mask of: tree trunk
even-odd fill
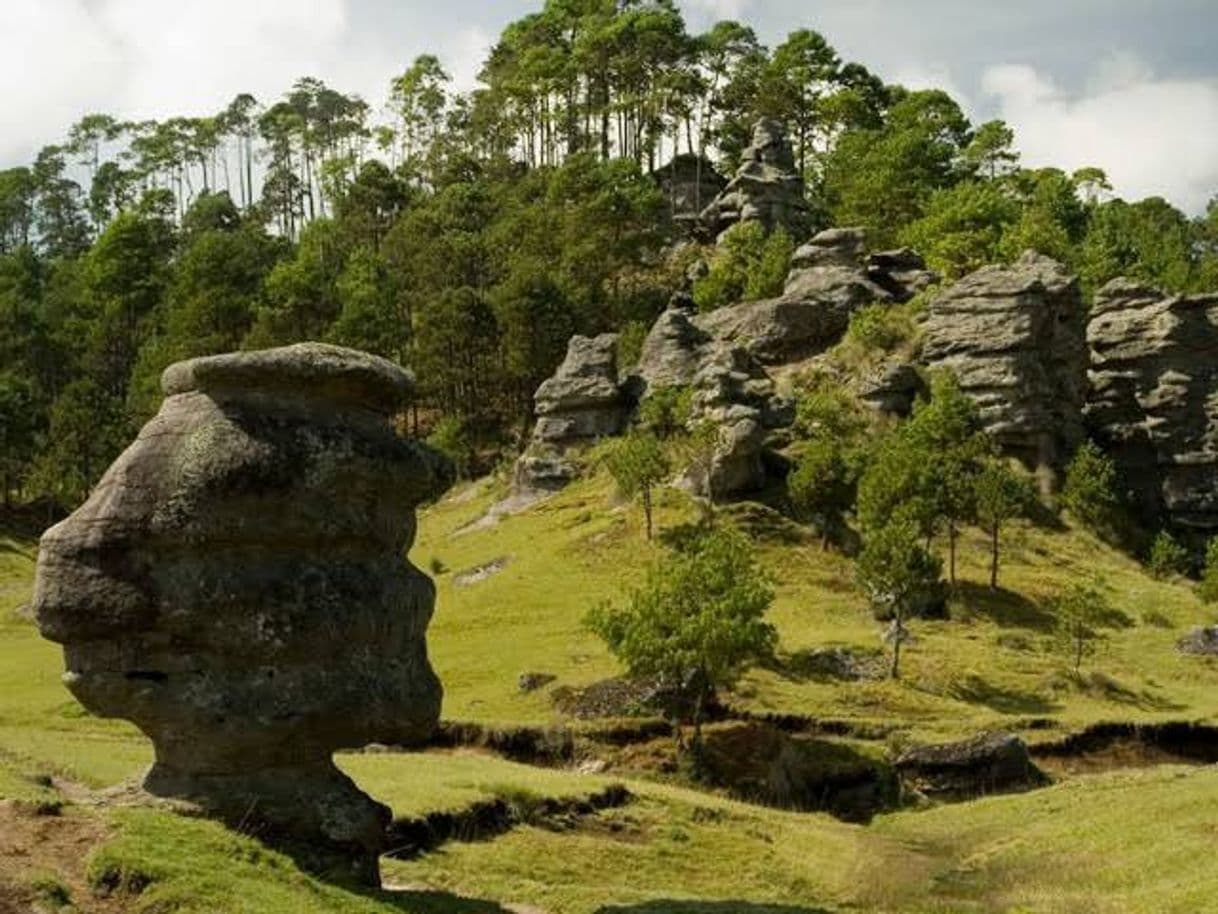
[[[903,623],[903,610],[898,606],[895,610],[895,620],[896,624],[893,645],[893,656],[890,671],[890,678],[896,680],[900,678],[900,656],[903,639],[904,628]]]
[[[948,527],[949,543],[949,578],[951,586],[954,589],[956,585],[956,544],[958,533],[957,527],[954,521],[949,521]]]
[[[999,526],[995,522],[991,527],[991,555],[990,588],[996,590],[998,585],[999,549]]]
[[[646,533],[646,537],[649,542],[653,539],[652,507],[651,490],[651,486],[644,486],[642,492],[642,497],[645,516]]]

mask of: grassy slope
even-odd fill
[[[388,862],[387,877],[401,885],[429,885],[442,891],[361,896],[301,876],[290,862],[216,826],[149,811],[78,812],[108,818],[119,836],[92,857],[93,874],[115,869],[158,877],[131,910],[360,912],[504,910],[463,896],[536,904],[550,912],[775,912],[799,914],[847,905],[890,911],[1192,911],[1218,890],[1218,874],[1196,863],[1214,852],[1218,771],[1161,768],[1081,777],[1041,792],[882,818],[866,829],[823,817],[766,810],[662,785],[631,782],[639,801],[570,833],[523,828],[492,842],[453,845],[416,863]],[[1218,667],[1177,656],[1172,645],[1184,630],[1209,618],[1186,586],[1150,581],[1134,564],[1082,534],[1021,528],[1011,540],[1003,596],[968,586],[952,623],[919,623],[905,683],[849,684],[809,681],[781,669],[753,674],[735,700],[750,706],[826,716],[902,722],[917,736],[957,733],[1049,715],[1072,727],[1095,719],[1212,718],[1218,701]],[[545,692],[521,695],[514,684],[521,671],[551,671],[565,684],[582,684],[617,672],[612,661],[579,624],[587,607],[636,577],[654,552],[641,538],[636,510],[612,508],[607,484],[593,480],[498,526],[454,536],[456,529],[481,516],[494,495],[482,489],[429,510],[412,558],[424,568],[436,557],[452,570],[439,577],[439,606],[431,631],[432,655],[446,685],[445,715],[506,723],[555,721]],[[60,654],[13,611],[27,601],[33,554],[29,543],[0,539],[0,798],[45,799],[45,790],[22,775],[55,771],[96,787],[133,775],[150,759],[147,745],[129,725],[87,717],[59,685]],[[408,816],[515,789],[561,796],[590,793],[605,781],[568,772],[544,771],[467,753],[344,756],[339,763],[371,792]],[[767,545],[764,553],[781,586],[774,612],[785,654],[829,643],[875,646],[878,631],[850,586],[850,564],[817,548]],[[1061,582],[1100,569],[1113,586],[1113,601],[1132,619],[1094,664],[1109,678],[1071,686],[1049,644],[1043,601]],[[453,573],[504,556],[512,559],[503,571],[478,584],[458,588]],[[983,581],[983,545],[971,536],[963,546],[963,580]],[[661,514],[665,525],[684,517],[688,507],[670,495]],[[663,901],[700,898],[732,903],[717,907]]]

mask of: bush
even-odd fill
[[[683,431],[692,415],[693,401],[693,390],[687,386],[672,385],[658,387],[649,392],[640,407],[639,422],[662,440],[666,440]]]
[[[874,351],[890,352],[909,337],[910,331],[906,321],[902,320],[903,315],[890,306],[879,304],[871,304],[860,309],[851,316],[847,333],[847,338],[867,350]]]
[[[1062,493],[1062,504],[1072,515],[1086,526],[1098,532],[1109,532],[1113,527],[1120,503],[1116,491],[1117,481],[1115,465],[1093,442],[1087,441],[1079,448],[1068,466]]]
[[[1187,549],[1182,545],[1167,531],[1161,531],[1155,538],[1150,551],[1147,564],[1152,575],[1160,580],[1176,575],[1184,575],[1189,571],[1190,557]]]
[[[1209,540],[1207,545],[1204,568],[1201,581],[1198,587],[1198,594],[1203,602],[1210,604],[1218,602],[1218,536]]]
[[[694,284],[693,297],[701,311],[708,312],[732,303],[775,296],[781,293],[795,247],[789,235],[781,227],[768,236],[760,223],[751,221],[739,223],[728,230],[713,258],[708,273]]]
[[[429,445],[452,460],[456,470],[458,479],[468,479],[474,456],[474,448],[463,422],[459,417],[449,416],[440,420],[426,440]]]
[[[627,323],[620,331],[617,344],[617,357],[619,372],[624,374],[637,365],[642,352],[642,348],[649,331],[649,325],[642,321],[634,320]]]

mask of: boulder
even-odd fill
[[[620,434],[626,427],[632,407],[630,399],[619,382],[617,362],[617,334],[604,334],[596,337],[575,336],[569,342],[566,357],[553,376],[540,385],[534,397],[537,420],[529,447],[517,462],[514,474],[516,489],[522,491],[553,491],[561,488],[575,478],[578,470],[572,457],[580,450],[602,438]]]
[[[1192,655],[1207,656],[1218,656],[1218,626],[1197,627],[1178,642],[1178,648],[1181,653]]]
[[[714,499],[759,490],[767,484],[765,454],[770,433],[789,426],[794,422],[794,401],[776,393],[773,382],[758,362],[744,349],[719,344],[708,350],[693,380],[693,423],[709,421],[719,429],[718,441],[709,470],[709,479],[693,481],[695,486]]]
[[[671,298],[667,308],[655,322],[643,343],[636,372],[648,389],[687,385],[692,382],[707,346],[712,340],[711,335],[695,325],[696,307],[688,295],[679,293]]]
[[[1058,262],[1028,251],[1012,266],[987,266],[969,275],[931,301],[924,329],[923,361],[931,369],[952,371],[963,389],[978,404],[986,430],[1006,454],[1016,457],[1039,473],[1043,491],[1055,488],[1058,471],[1083,438],[1082,409],[1086,393],[1085,352],[1082,299],[1077,280]]]
[[[1091,436],[1115,459],[1130,500],[1144,520],[1158,527],[1165,522],[1198,543],[1218,530],[1218,488],[1214,484],[1218,458],[1218,295],[1172,296],[1132,281],[1118,278],[1099,291],[1086,332],[1090,354],[1090,388],[1084,412]]]
[[[937,275],[925,269],[925,264],[911,250],[867,256],[864,230],[857,228],[832,228],[819,233],[795,252],[782,295],[775,299],[741,303],[719,309],[694,320],[697,327],[716,338],[745,348],[765,365],[784,364],[817,354],[842,340],[854,312],[867,305],[901,303],[938,280]]]
[[[797,170],[793,154],[781,122],[763,118],[754,125],[752,143],[743,151],[740,167],[724,189],[706,208],[701,215],[701,221],[711,237],[718,237],[735,224],[752,221],[760,223],[769,231],[781,226],[797,239],[805,236],[809,215],[805,194],[804,180]]]
[[[933,798],[952,799],[967,799],[993,793],[1023,790],[1043,785],[1048,779],[1033,762],[1023,741],[1013,734],[1000,732],[983,734],[968,740],[953,743],[922,746],[907,750],[896,759],[895,766],[905,788]]]
[[[154,743],[156,761],[143,782],[150,794],[180,799],[265,837],[279,839],[308,864],[373,884],[390,811],[361,792],[331,761],[332,752],[376,742],[417,745],[428,738],[438,721],[442,688],[427,660],[425,635],[435,596],[432,582],[404,558],[415,534],[415,506],[447,487],[452,475],[447,461],[417,442],[398,438],[389,421],[412,388],[412,378],[387,360],[339,347],[310,343],[287,348],[209,357],[172,365],[163,375],[164,404],[75,513],[43,534],[33,604],[42,635],[64,645],[66,686],[91,713],[133,721]]]
[[[927,385],[915,366],[904,362],[887,362],[868,372],[864,373],[853,382],[854,391],[860,402],[883,414],[903,418],[910,416],[916,400],[927,393]]]

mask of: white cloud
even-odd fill
[[[1093,165],[1104,168],[1118,193],[1131,200],[1158,194],[1193,213],[1201,212],[1218,189],[1218,80],[1159,79],[1135,57],[1123,55],[1109,59],[1097,70],[1083,92],[1073,95],[1062,90],[1051,78],[1026,65],[1007,65],[988,68],[982,79],[983,91],[996,98],[1000,115],[1015,131],[1017,144],[1027,165],[1056,165],[1067,170]]]
[[[684,5],[689,8],[691,12],[707,14],[716,19],[741,19],[742,15],[752,4],[752,0],[688,0]]]

